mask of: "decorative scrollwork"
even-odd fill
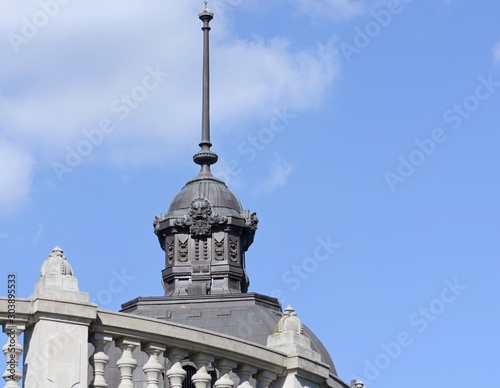
[[[257,212],[251,212],[253,213],[248,212],[245,223],[245,226],[253,230],[256,230],[259,221],[257,216],[256,213]]]

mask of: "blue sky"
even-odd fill
[[[499,356],[500,295],[499,276],[500,163],[498,149],[500,138],[500,4],[493,0],[376,1],[324,0],[212,0],[209,5],[216,15],[211,24],[212,110],[212,141],[220,159],[213,169],[239,197],[245,209],[256,211],[260,221],[254,244],[247,253],[247,269],[251,282],[250,291],[278,296],[283,304],[291,304],[329,349],[342,379],[361,378],[370,387],[473,386],[483,379],[495,380]],[[201,1],[163,2],[41,0],[37,2],[4,1],[0,6],[0,231],[1,278],[16,272],[20,298],[32,294],[41,264],[55,245],[61,245],[79,280],[80,287],[105,309],[119,309],[120,304],[138,296],[162,295],[160,280],[165,259],[151,227],[154,216],[166,211],[172,198],[198,170],[191,158],[199,146],[201,107]],[[110,293],[109,283],[118,279],[123,286],[119,293]]]

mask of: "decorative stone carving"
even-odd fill
[[[208,259],[208,242],[206,238],[204,241],[203,239],[203,259],[206,260]]]
[[[62,249],[58,246],[56,246],[49,255],[49,256],[42,264],[40,272],[41,276],[50,275],[58,275],[73,276],[73,270],[71,266],[63,253]]]
[[[365,388],[365,386],[363,382],[358,380],[353,380],[352,383],[352,388]]]
[[[166,241],[166,248],[167,260],[168,264],[173,264],[174,260],[175,242],[172,238],[170,241],[170,243],[168,239]]]
[[[248,212],[247,215],[245,223],[245,226],[255,231],[257,228],[258,222],[259,222],[257,217],[256,212],[251,212],[253,213]]]
[[[179,239],[178,241],[179,247],[179,261],[182,262],[186,262],[188,259],[188,244],[189,240],[187,237],[186,239],[183,243],[183,241]]]
[[[210,234],[212,225],[217,224],[221,224],[227,221],[227,217],[212,214],[211,206],[209,201],[203,198],[198,198],[192,201],[188,214],[183,217],[176,219],[175,224],[177,225],[190,227],[190,232],[193,237],[208,237]]]
[[[310,340],[307,336],[303,334],[303,324],[292,307],[288,306],[283,313],[282,317],[276,326],[275,333],[269,336],[267,340],[267,346],[274,349],[281,351],[291,356],[299,355],[303,357],[318,361],[321,360],[321,355],[312,349]]]
[[[303,334],[303,325],[301,321],[298,317],[294,309],[289,305],[284,311],[281,318],[278,323],[276,332],[281,333],[285,332],[290,331],[294,332],[298,334]]]
[[[229,241],[230,256],[230,260],[234,262],[237,262],[238,258],[238,239],[234,239],[230,238]]]
[[[73,269],[63,253],[62,249],[57,245],[49,255],[47,259],[42,264],[40,272],[41,276],[38,280],[35,286],[34,298],[50,298],[63,299],[74,302],[79,302],[84,303],[88,302],[88,294],[80,292],[78,286],[78,280],[74,275]]]
[[[155,233],[159,231],[159,227],[160,223],[166,219],[167,218],[166,214],[160,214],[159,216],[155,216],[155,218],[153,222],[153,225]]]
[[[199,260],[199,239],[195,239],[195,260]]]
[[[204,264],[202,265],[194,265],[193,268],[193,273],[199,274],[200,273],[209,273],[209,265],[204,265]]]
[[[223,238],[219,241],[215,238],[214,237],[215,251],[215,260],[222,261],[220,260],[224,260],[224,238]]]
[[[245,220],[245,232],[241,236],[241,248],[243,252],[246,252],[249,247],[253,242],[258,223],[258,219],[256,213],[245,210],[240,213]]]

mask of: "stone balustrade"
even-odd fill
[[[20,341],[20,336],[25,330],[29,320],[31,305],[29,301],[23,300],[16,300],[14,309],[7,298],[0,298],[0,321],[3,331],[6,335],[6,340],[2,350],[6,358],[5,370],[2,376],[5,381],[5,388],[16,388],[20,387],[19,382],[22,377],[19,365],[19,361],[24,349]]]
[[[109,360],[103,350],[110,343],[121,350],[121,356],[116,364],[120,372],[120,381],[119,388],[133,387],[133,374],[137,364],[137,351],[146,353],[147,361],[142,367],[144,379],[147,383],[147,388],[160,387],[161,375],[165,375],[171,388],[181,388],[186,375],[183,365],[188,362],[196,366],[196,372],[191,379],[195,388],[209,388],[212,384],[212,377],[208,372],[208,368],[218,370],[218,377],[213,386],[219,388],[251,388],[251,381],[259,381],[261,387],[268,387],[270,383],[286,373],[287,356],[278,351],[233,337],[227,336],[196,328],[155,319],[115,312],[98,310],[97,320],[90,325],[91,341],[95,348],[94,353],[90,358],[93,369],[93,387],[106,387],[109,382],[104,380],[104,372]],[[161,363],[159,359],[168,360],[168,363]]]
[[[294,354],[206,330],[162,320],[98,309],[96,305],[79,300],[73,301],[50,300],[42,298],[17,300],[16,320],[11,322],[6,312],[7,298],[0,298],[0,320],[7,338],[3,351],[7,359],[6,370],[3,377],[8,388],[20,387],[19,382],[22,377],[26,387],[44,386],[47,380],[58,386],[74,386],[108,388],[151,388],[164,387],[164,379],[171,388],[181,388],[186,376],[185,365],[192,365],[196,371],[191,377],[192,385],[197,388],[248,388],[253,387],[268,388],[271,384],[275,387],[297,387],[306,385],[313,388],[325,387],[340,388],[349,386],[330,373],[327,365],[311,357]],[[23,351],[19,336],[24,331],[24,377],[21,372],[17,362]],[[110,370],[117,371],[118,378],[107,379]]]

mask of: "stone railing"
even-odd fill
[[[103,310],[88,302],[60,300],[41,298],[16,300],[15,319],[9,319],[7,298],[0,298],[0,320],[8,339],[3,351],[7,358],[7,367],[3,377],[8,388],[19,387],[19,381],[23,377],[24,387],[107,387],[111,388],[140,387],[152,388],[165,386],[165,379],[171,388],[181,388],[186,375],[183,365],[190,364],[197,370],[190,379],[194,387],[241,388],[259,387],[266,388],[271,384],[276,387],[348,387],[341,380],[330,374],[328,366],[317,360],[297,354],[290,354],[236,338],[192,327],[161,320]],[[24,331],[24,369],[17,365],[23,349],[18,337]]]
[[[302,324],[291,307],[286,308],[278,325],[278,332],[269,336],[266,346],[194,327],[136,315],[102,310],[89,301],[88,294],[79,291],[77,280],[61,249],[56,247],[42,265],[41,276],[35,285],[35,291],[28,299],[0,298],[0,323],[7,338],[2,350],[6,358],[6,369],[2,376],[6,383],[5,388],[18,388],[22,379],[22,386],[28,388],[157,388],[162,387],[179,388],[183,386],[201,388],[267,388],[271,385],[276,388],[349,388],[346,384],[330,372],[329,366],[321,362],[319,354],[312,350],[309,340],[302,332]],[[23,367],[18,366],[22,355]],[[24,335],[24,346],[19,338]]]
[[[133,350],[138,349],[147,354],[147,361],[142,368],[142,376],[148,387],[157,387],[164,372],[170,386],[180,388],[187,373],[180,364],[188,361],[195,365],[197,372],[192,377],[192,381],[196,388],[205,388],[211,386],[212,378],[207,369],[214,365],[219,372],[219,377],[213,386],[218,387],[231,387],[236,386],[231,378],[235,373],[239,378],[239,386],[248,387],[250,378],[257,380],[262,388],[267,388],[272,381],[285,373],[288,358],[281,353],[268,348],[234,338],[195,328],[159,320],[113,312],[99,310],[96,322],[91,325],[91,341],[96,349],[91,357],[94,368],[94,387],[105,387],[104,370],[109,358],[104,349],[112,340],[122,353],[116,364],[120,375],[120,387],[132,387],[132,381],[139,382],[141,375],[132,377],[138,363],[137,356],[133,358]],[[165,370],[165,363],[160,358],[163,354],[168,360],[169,369]]]
[[[19,387],[18,383],[22,376],[19,365],[19,359],[24,349],[19,339],[20,335],[24,332],[29,322],[31,306],[30,300],[17,300],[13,301],[7,298],[0,298],[0,322],[2,325],[3,331],[6,335],[6,344],[1,348],[6,358],[6,369],[2,376],[6,382],[5,388],[10,388]]]

